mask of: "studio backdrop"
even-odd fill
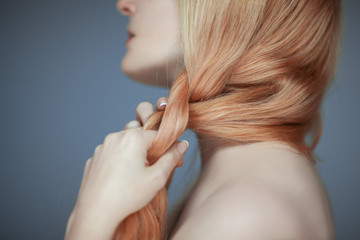
[[[120,71],[120,62],[125,53],[126,28],[129,21],[115,10],[116,0],[31,0],[0,0],[0,188],[0,239],[63,239],[67,220],[77,197],[85,161],[92,156],[95,147],[102,142],[108,133],[121,130],[127,122],[135,119],[135,110],[138,103],[148,101],[154,104],[158,98],[167,95],[167,89],[149,87],[133,82]],[[317,167],[331,200],[336,230],[337,240],[360,239],[360,139],[360,82],[359,78],[360,70],[360,14],[360,1],[346,0],[344,6],[343,45],[334,84],[326,96],[323,107],[324,125],[323,134],[315,151],[322,160]],[[182,195],[185,182],[192,182],[191,177],[195,178],[199,169],[199,157],[195,135],[188,130],[181,138],[190,140],[190,147],[184,158],[184,166],[176,170],[173,184],[170,189],[171,194],[169,207],[173,206],[175,199]],[[184,181],[185,176],[191,180]]]

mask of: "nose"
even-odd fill
[[[117,4],[116,5],[117,10],[123,15],[128,16],[132,14],[135,10],[134,0],[118,0]]]

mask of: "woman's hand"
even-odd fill
[[[134,120],[129,122],[125,125],[124,130],[132,128],[141,127],[145,124],[150,115],[154,112],[154,109],[152,104],[148,102],[142,102],[137,106],[136,111],[136,120]],[[166,97],[162,97],[160,98],[159,98],[156,104],[156,107],[158,111],[164,111],[167,104],[167,99]]]
[[[155,138],[157,131],[151,130],[144,130],[141,126],[152,112],[149,109],[149,103],[140,103],[137,108],[137,117],[138,125],[133,123],[126,125],[123,131],[108,134],[103,143],[97,146],[92,157],[88,159],[85,165],[83,176],[77,200],[74,209],[69,219],[66,236],[75,236],[65,239],[76,239],[86,233],[93,231],[92,236],[105,237],[105,233],[99,233],[99,231],[105,231],[109,234],[113,233],[118,223],[130,214],[139,210],[149,203],[161,188],[165,186],[169,176],[176,166],[179,166],[183,155],[189,144],[184,141],[177,142],[163,155],[158,160],[154,165],[148,167],[147,155],[147,151]]]

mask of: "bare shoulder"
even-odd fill
[[[305,233],[307,226],[304,208],[290,197],[280,191],[270,188],[263,183],[253,183],[252,185],[230,184],[213,193],[190,218],[186,221],[175,235],[173,240],[188,239],[254,239],[275,238],[308,239]]]
[[[319,181],[312,171],[295,163],[291,166],[287,163],[283,165],[278,162],[263,166],[241,174],[237,178],[233,178],[218,188],[184,221],[171,239],[176,240],[186,239],[190,240],[215,239],[288,239],[334,239],[331,218],[326,197],[323,193]],[[278,167],[273,168],[274,164]]]

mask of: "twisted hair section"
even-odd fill
[[[333,78],[337,64],[337,57],[339,53],[341,0],[221,0],[176,0],[178,6],[185,68],[175,77],[170,90],[166,110],[153,113],[143,128],[159,131],[148,153],[148,159],[151,165],[168,149],[187,128],[195,132],[224,144],[244,144],[265,141],[276,141],[288,144],[297,152],[305,155],[311,161],[316,162],[312,153],[321,135],[322,124],[321,109],[323,98]],[[167,189],[164,187],[149,204],[120,223],[114,235],[114,239],[167,239],[166,220]],[[307,144],[306,138],[311,139]]]

